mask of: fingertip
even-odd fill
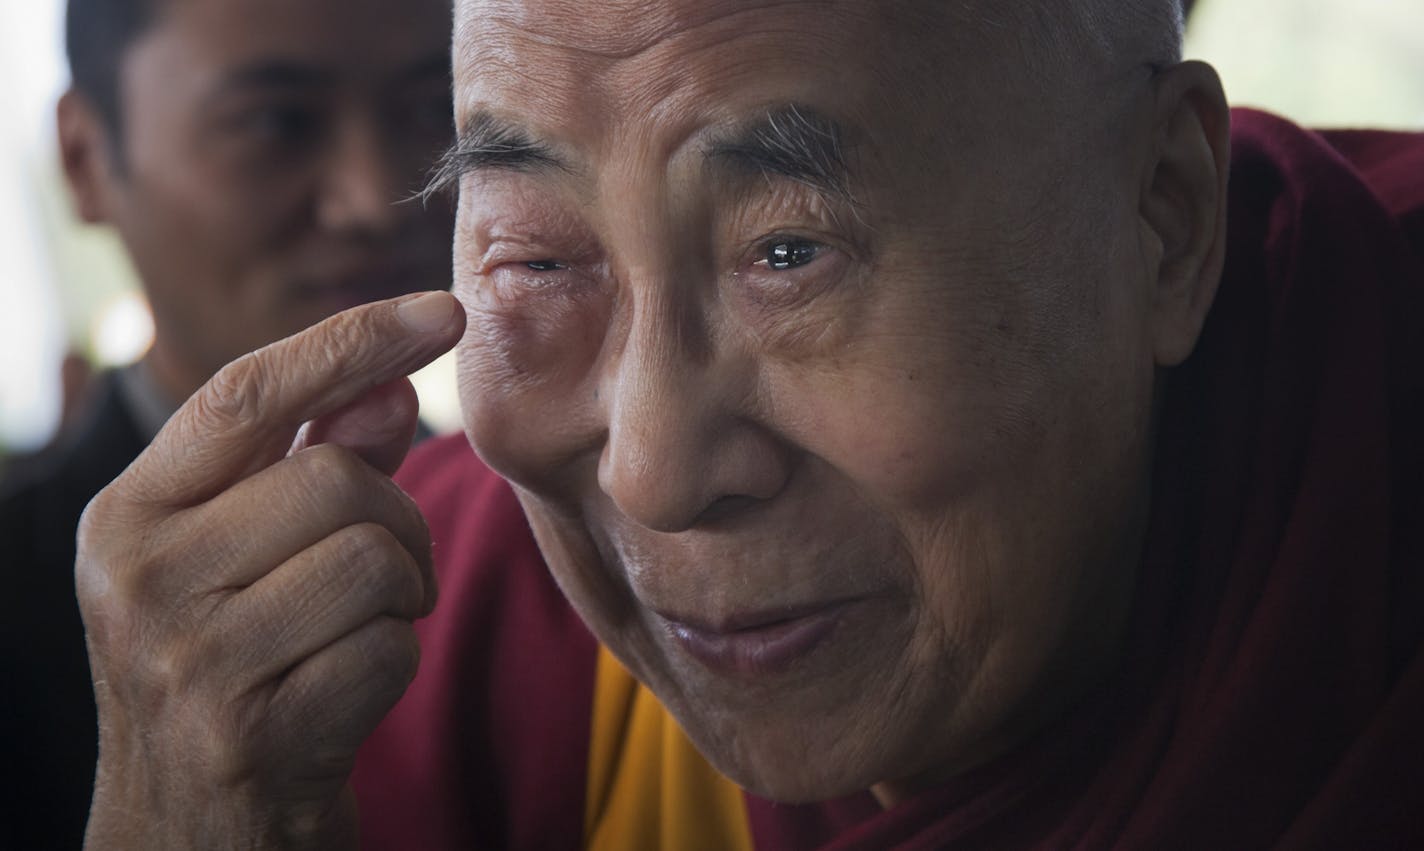
[[[411,297],[401,302],[396,306],[395,313],[402,323],[411,331],[423,334],[436,334],[454,327],[460,313],[458,301],[449,293],[444,291],[431,291]]]

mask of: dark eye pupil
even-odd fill
[[[560,264],[551,260],[539,260],[526,263],[528,268],[534,271],[543,272],[557,271],[563,267]]]
[[[814,258],[817,252],[817,248],[813,243],[805,242],[786,242],[774,244],[768,249],[767,260],[769,267],[776,270],[785,270],[806,264]]]

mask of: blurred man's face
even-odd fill
[[[887,794],[989,757],[1079,693],[1112,658],[1140,536],[1154,365],[1146,318],[1149,286],[1137,210],[1136,123],[1120,121],[1147,92],[1147,78],[1110,96],[1033,82],[1006,33],[906,3],[603,3],[466,1],[457,10],[456,111],[462,146],[455,289],[471,316],[460,365],[468,431],[481,455],[516,484],[556,578],[595,631],[663,700],[720,768],[757,791],[781,798],[816,798],[880,784]]]
[[[121,67],[120,107],[123,118],[121,152],[107,189],[105,214],[120,230],[153,303],[161,353],[202,374],[253,348],[294,332],[345,307],[414,290],[448,287],[451,215],[446,206],[400,203],[418,189],[432,160],[449,141],[449,3],[441,0],[172,0],[158,3],[157,22],[128,49]]]

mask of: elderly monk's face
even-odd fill
[[[1028,70],[1017,32],[905,3],[468,1],[458,5],[455,56],[460,204],[455,248],[456,290],[471,316],[460,359],[468,431],[481,456],[516,485],[556,579],[594,631],[662,699],[716,765],[749,788],[781,799],[812,799],[874,786],[887,795],[987,759],[1058,711],[1112,663],[1141,536],[1154,377],[1149,261],[1139,211],[1139,100],[1148,97],[1147,71],[1107,87],[1090,80],[1049,84]]]

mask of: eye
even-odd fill
[[[846,251],[829,242],[783,233],[764,237],[749,244],[737,271],[733,273],[737,292],[763,309],[786,309],[803,306],[818,298],[843,280],[851,266],[851,258]]]
[[[563,270],[567,270],[569,266],[550,260],[527,261],[524,265],[532,271],[541,272],[550,272]]]
[[[446,144],[453,135],[453,104],[447,85],[435,91],[427,93],[415,92],[401,98],[389,112],[388,128],[396,139],[414,136],[422,141],[438,138]]]
[[[806,240],[780,239],[766,244],[765,255],[754,263],[776,271],[784,271],[806,265],[814,260],[824,248],[821,244]]]
[[[302,141],[315,135],[320,121],[314,111],[299,106],[285,105],[277,105],[254,111],[249,117],[247,124],[249,129],[253,134],[271,142],[288,144]]]

